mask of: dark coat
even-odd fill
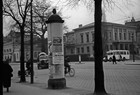
[[[65,67],[69,66],[70,59],[67,57],[64,59],[64,65]]]
[[[117,61],[116,60],[116,58],[114,54],[113,56],[113,62]]]
[[[6,87],[10,87],[11,85],[11,77],[13,77],[13,73],[12,75],[13,70],[11,66],[7,63],[6,62],[5,64],[6,60],[3,65],[3,86]]]
[[[31,67],[31,60],[28,60],[26,63],[26,68],[29,70]]]

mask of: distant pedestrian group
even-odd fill
[[[7,89],[7,92],[9,92],[9,87],[11,87],[11,77],[13,77],[13,73],[12,75],[13,70],[11,66],[9,64],[9,60],[8,59],[5,61],[3,61],[2,68],[3,75],[2,79],[2,83],[3,87]]]

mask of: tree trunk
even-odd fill
[[[1,37],[0,42],[0,46],[1,44],[0,49],[0,75],[2,76],[2,70],[3,56],[3,14],[2,7],[3,3],[2,0],[1,0],[0,4],[2,4],[0,9],[1,13],[0,21],[1,21],[0,34],[0,39]],[[3,95],[3,90],[2,81],[2,77],[0,79],[0,95]]]
[[[32,24],[33,20],[32,14],[33,16],[32,9],[32,4],[33,0],[31,0],[31,8],[30,12],[31,16],[30,15],[31,19],[31,27],[30,40],[30,45],[31,43],[30,49],[30,53],[31,57],[30,55],[31,63],[31,83],[34,83],[34,79],[33,70],[33,59],[34,61],[33,54],[33,30],[32,32],[33,28],[33,22]]]
[[[21,48],[20,61],[20,67],[21,73],[20,82],[25,82],[26,81],[25,76],[25,72],[24,59],[24,29],[23,25],[20,29],[21,35]]]
[[[99,94],[101,93],[106,94],[105,88],[104,85],[104,77],[103,66],[102,61],[103,55],[102,44],[102,40],[101,25],[102,9],[101,10],[102,0],[95,0],[95,39],[94,48],[95,54],[94,52],[95,60],[95,88],[94,93],[96,94],[100,93]]]
[[[105,22],[102,22],[102,29],[101,27],[102,35],[102,43],[103,47],[102,45],[103,49],[103,58],[106,54],[107,50],[107,44],[106,46],[107,42],[107,26]]]
[[[45,52],[45,46],[44,35],[42,35],[41,38],[42,42],[41,40],[41,51],[44,52]]]

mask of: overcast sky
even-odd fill
[[[136,20],[140,20],[140,0],[129,0],[132,2],[128,3],[124,1],[128,1],[126,0],[113,0],[115,1],[117,6],[113,6],[114,9],[110,10],[107,10],[106,13],[106,19],[108,22],[112,22],[117,23],[124,24],[125,20],[128,20],[132,18],[132,15]],[[73,8],[72,8],[68,6],[64,6],[62,7],[63,9],[63,14],[64,16],[68,16],[70,18],[66,19],[65,20],[67,27],[68,25],[69,30],[71,30],[78,27],[79,24],[84,24],[82,25],[88,24],[92,22],[94,22],[94,12],[91,12],[89,9],[88,10],[84,4],[80,4],[77,7]],[[65,1],[67,0],[50,0],[52,1],[61,8],[62,5],[65,5],[64,2]],[[118,6],[119,8],[116,7]],[[122,1],[124,2],[121,2]]]
[[[62,14],[64,17],[68,17],[69,18],[65,19],[65,24],[68,26],[69,30],[70,31],[71,31],[79,26],[79,24],[83,24],[84,25],[94,22],[94,12],[92,12],[88,9],[87,9],[85,5],[80,3],[77,7],[72,8],[68,6],[67,5],[66,7],[64,2],[67,0],[51,0],[53,3],[53,5],[59,6],[60,9],[62,9]],[[133,1],[131,4],[127,4],[126,2],[119,2],[122,1],[128,1],[126,0],[113,0],[117,2],[116,5],[120,7],[119,8],[115,7],[112,7],[115,9],[107,11],[106,12],[106,20],[109,22],[119,23],[123,24],[125,20],[128,20],[132,18],[132,15],[136,20],[140,20],[140,0],[130,0]],[[4,35],[6,35],[9,31],[7,27],[5,27],[7,30],[4,29]],[[6,26],[8,26],[7,23]]]

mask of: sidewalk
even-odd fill
[[[34,84],[30,84],[30,77],[26,77],[26,83],[16,83],[20,80],[19,79],[16,74],[19,66],[15,65],[13,65],[15,74],[12,80],[13,81],[12,86],[9,93],[6,92],[6,89],[4,89],[4,95],[93,95],[94,85],[94,72],[93,68],[94,68],[93,62],[81,62],[85,64],[77,64],[74,62],[75,64],[72,63],[72,65],[75,69],[76,70],[76,74],[75,77],[71,77],[67,76],[66,78],[67,82],[66,86],[69,88],[58,90],[47,89],[47,81],[49,78],[49,70],[47,69],[41,70],[37,70],[37,68],[35,65],[35,73],[34,80]],[[140,95],[140,74],[139,76],[140,70],[140,60],[138,61],[133,62],[133,60],[129,60],[129,61],[120,62],[117,64],[115,64],[115,65],[110,62],[106,63],[104,63],[104,70],[105,88],[107,92],[107,93],[111,93],[111,95]]]
[[[31,84],[29,86],[29,83],[12,83],[12,88],[11,86],[9,92],[6,92],[6,90],[4,87],[3,91],[3,95],[92,95],[92,93],[90,92],[85,91],[76,89],[69,88],[63,89],[55,90],[44,88],[42,88],[36,87]]]
[[[131,61],[125,61],[124,64],[127,65],[140,65],[140,60],[135,60],[133,63],[133,60],[129,60]]]

